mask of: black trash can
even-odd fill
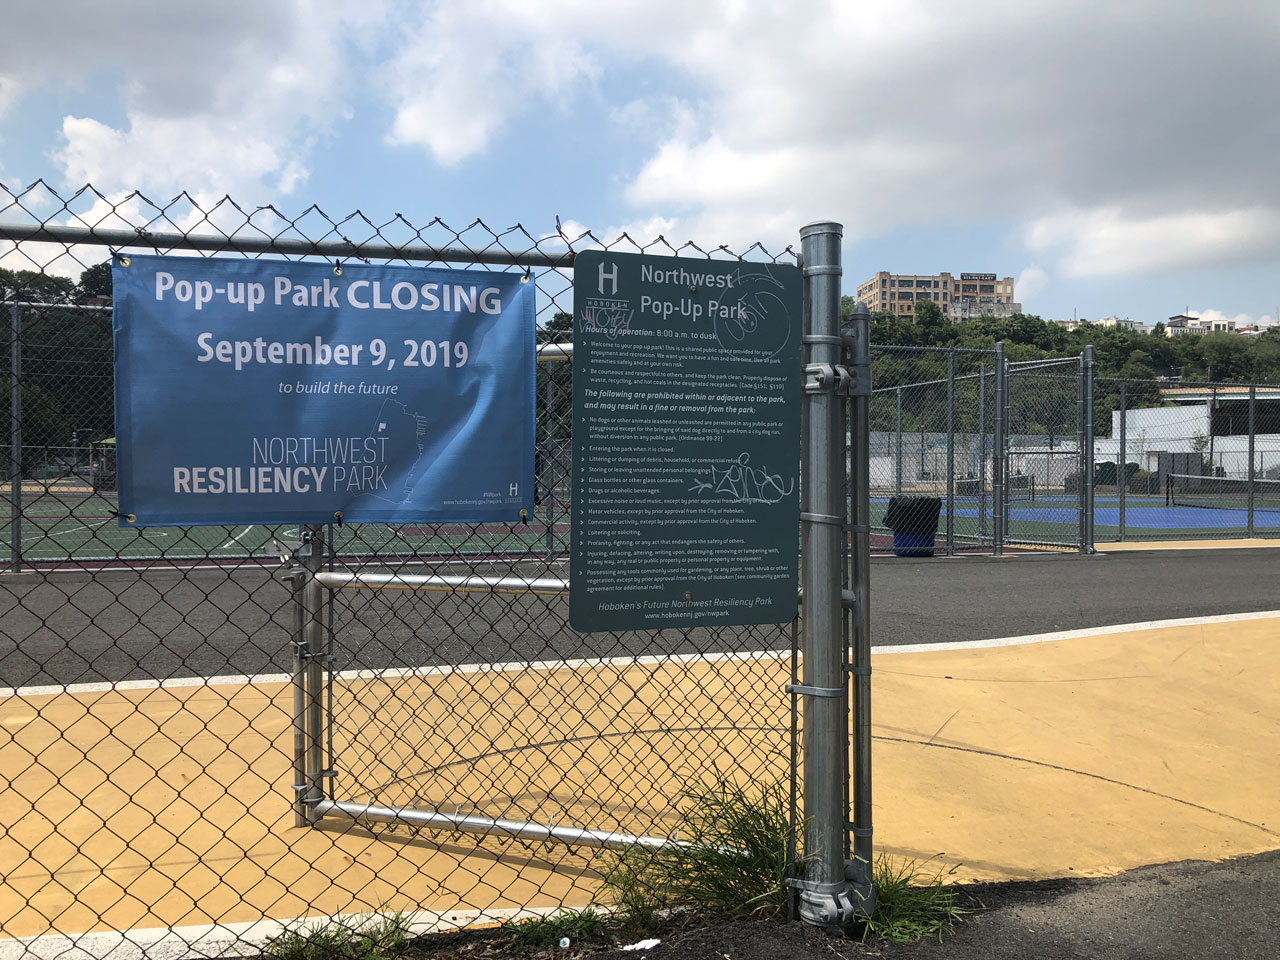
[[[941,499],[934,497],[918,497],[896,496],[890,498],[888,509],[885,515],[885,525],[894,532],[894,551],[897,556],[933,556],[936,536],[941,507]]]

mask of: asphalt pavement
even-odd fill
[[[0,575],[0,687],[288,672],[291,666],[289,639],[293,615],[291,595],[269,566]],[[876,557],[872,562],[873,645],[975,640],[1164,619],[1280,609],[1280,551],[1265,549],[1134,551],[1102,555],[1020,554],[1009,557],[904,558]],[[791,634],[785,626],[585,635],[569,630],[564,598],[345,591],[338,595],[334,619],[337,669],[695,653],[786,648]],[[545,566],[527,573],[547,576]]]

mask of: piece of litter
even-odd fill
[[[559,947],[562,949],[567,949],[570,945],[570,939],[567,937],[563,937],[559,942]]]
[[[621,949],[625,951],[631,951],[648,950],[654,947],[660,943],[660,939],[646,939],[632,944],[623,946]]]

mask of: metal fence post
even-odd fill
[[[306,779],[307,787],[305,799],[308,820],[314,822],[319,819],[315,805],[325,797],[324,780],[323,739],[323,664],[325,649],[324,588],[316,578],[324,566],[324,526],[316,524],[304,528],[304,562],[307,572],[304,590],[306,733]]]
[[[896,466],[895,491],[897,495],[902,495],[902,483],[903,471],[902,448],[903,425],[902,420],[902,389],[899,385],[896,389],[896,436],[895,459]]]
[[[804,878],[793,882],[799,889],[799,914],[808,924],[837,928],[855,917],[853,884],[845,877],[845,859],[847,811],[844,804],[848,758],[845,725],[846,684],[843,627],[843,552],[845,533],[843,398],[835,395],[836,378],[829,373],[841,362],[840,314],[841,224],[819,221],[801,228],[802,260],[807,309],[805,320],[807,433],[802,458],[802,556],[803,616],[801,684],[791,686],[791,692],[803,698],[803,754]]]
[[[986,482],[987,478],[986,463],[988,448],[986,432],[985,404],[986,400],[985,363],[978,363],[978,430],[979,446],[978,469],[979,521],[979,549],[986,544]]]
[[[546,549],[548,560],[553,559],[555,554],[553,481],[557,464],[552,452],[555,447],[554,398],[554,368],[550,362],[544,366],[547,380],[546,385],[545,410],[544,447],[541,459],[542,471],[541,481],[546,505]]]
[[[294,771],[292,788],[294,792],[294,827],[308,826],[307,800],[310,789],[307,766],[308,755],[306,670],[307,664],[306,571],[298,570],[288,576],[293,597],[295,614],[292,645],[293,649],[293,668],[292,677],[293,709]]]
[[[849,628],[846,642],[853,653],[848,667],[852,675],[853,697],[853,859],[847,874],[853,882],[856,912],[869,916],[874,909],[872,804],[870,557],[870,402],[871,392],[870,309],[860,301],[852,310],[850,332],[852,338],[850,364],[857,386],[850,404],[850,507],[848,513],[852,534],[848,557],[847,579],[852,593],[852,608],[845,602]]]
[[[1006,437],[1007,423],[1007,366],[1005,358],[1005,345],[1002,340],[995,345],[995,369],[994,400],[995,414],[992,468],[993,508],[993,552],[995,556],[1003,556],[1005,529],[1004,502],[1004,469],[1007,441]]]
[[[1248,411],[1248,454],[1247,515],[1247,535],[1252,538],[1255,534],[1255,503],[1256,493],[1255,474],[1256,410],[1256,385],[1251,384],[1249,388]]]
[[[1095,451],[1094,434],[1094,345],[1085,345],[1083,357],[1083,379],[1082,383],[1084,427],[1083,465],[1082,478],[1084,484],[1082,507],[1082,553],[1090,554],[1094,552]]]
[[[21,321],[19,305],[15,302],[11,305],[10,340],[10,367],[11,381],[10,404],[10,463],[9,468],[11,527],[10,533],[11,547],[10,570],[15,573],[20,572],[22,564],[22,422],[21,367]]]
[[[1118,400],[1120,417],[1119,424],[1119,444],[1120,448],[1119,463],[1118,494],[1118,539],[1124,542],[1126,534],[1127,465],[1127,421],[1126,398],[1126,381],[1119,381],[1119,391]]]
[[[953,347],[947,354],[947,443],[946,512],[946,548],[948,557],[954,555],[955,474],[955,351]]]

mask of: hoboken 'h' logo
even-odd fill
[[[605,265],[602,261],[598,266],[599,274],[598,291],[601,296],[613,296],[617,294],[618,267],[616,263],[610,264],[612,269],[606,273]],[[612,289],[606,293],[605,286],[606,280],[610,281]]]

